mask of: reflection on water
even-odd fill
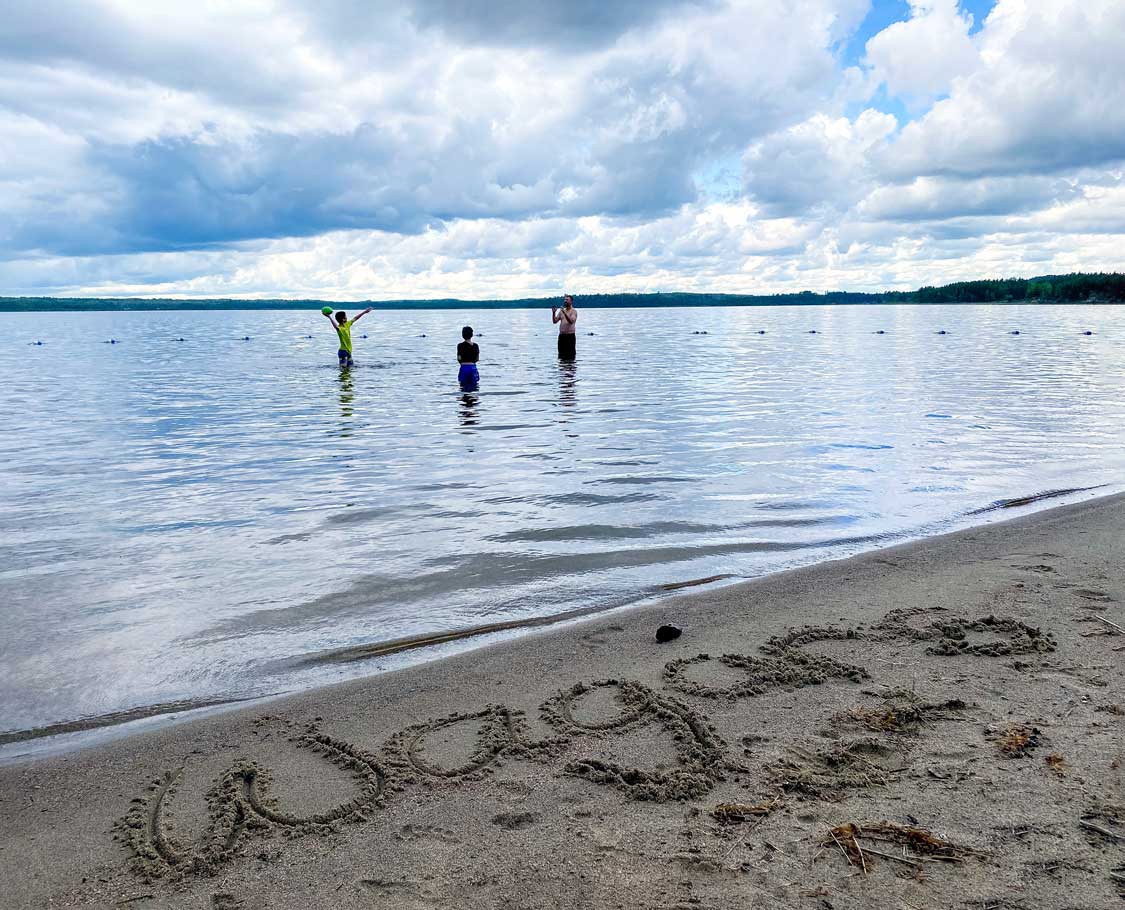
[[[559,423],[564,424],[568,423],[570,419],[570,411],[577,402],[577,362],[573,360],[560,360],[558,364],[559,378],[559,400],[560,408]]]
[[[557,360],[555,335],[539,311],[377,313],[381,349],[395,356],[378,362],[358,337],[356,367],[339,371],[333,339],[306,338],[319,313],[141,313],[0,316],[0,655],[0,731],[138,706],[290,688],[372,670],[365,664],[320,668],[288,660],[320,650],[634,600],[669,584],[723,574],[748,576],[953,527],[974,509],[1046,490],[1119,483],[1125,463],[1125,333],[1109,307],[811,307],[661,310],[661,333],[638,335],[633,312],[584,309],[581,363]],[[448,339],[469,321],[489,338],[488,383],[480,389],[450,389]]]
[[[464,392],[460,398],[461,407],[460,414],[461,419],[460,421],[462,428],[470,428],[476,426],[479,422],[479,410],[480,396],[475,393],[476,384],[471,384],[473,389]],[[461,388],[465,388],[464,384]]]
[[[354,416],[354,409],[353,404],[355,396],[354,380],[352,376],[352,368],[345,367],[339,370],[339,391],[340,413],[344,421],[340,426],[339,436],[347,438],[350,434],[348,420]]]

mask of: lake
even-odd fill
[[[357,366],[343,374],[336,366],[336,338],[318,312],[0,314],[0,731],[15,731],[153,706],[287,691],[379,671],[494,639],[500,634],[360,661],[331,660],[342,649],[489,624],[620,606],[667,595],[664,587],[714,576],[744,578],[1016,514],[1018,509],[979,510],[997,502],[1055,490],[1106,486],[1085,496],[1120,490],[1125,458],[1125,332],[1111,307],[899,306],[580,310],[577,362],[559,364],[548,310],[375,312],[354,328]],[[478,392],[458,389],[455,348],[466,321],[476,328],[482,353]]]

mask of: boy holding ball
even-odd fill
[[[351,320],[347,318],[346,312],[341,310],[335,313],[335,319],[333,323],[331,307],[324,307],[321,312],[330,322],[338,335],[339,345],[338,356],[340,368],[346,368],[354,366],[354,362],[352,358],[352,350],[351,327],[361,318],[372,311],[373,307],[367,307]]]

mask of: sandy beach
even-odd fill
[[[0,767],[0,861],[3,907],[274,908],[902,908],[1101,910],[1120,905],[1125,891],[1125,813],[1121,761],[1125,738],[1125,610],[1125,496],[1113,496],[605,616],[396,672],[175,725],[78,752]],[[683,628],[681,638],[658,645],[653,632],[665,621]]]

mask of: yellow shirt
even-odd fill
[[[333,323],[339,337],[340,348],[351,354],[352,350],[351,327],[355,320],[349,320],[342,324],[338,323]]]

